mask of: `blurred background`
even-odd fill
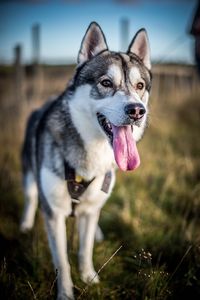
[[[83,293],[85,286],[80,280],[77,268],[76,252],[77,248],[77,235],[74,239],[74,247],[70,249],[70,258],[75,286],[75,293],[79,299],[200,299],[200,147],[200,88],[196,64],[199,44],[200,28],[199,12],[194,20],[199,0],[112,0],[108,1],[82,0],[0,0],[0,196],[0,299],[55,299],[56,292],[55,277],[40,212],[38,211],[35,228],[27,235],[20,234],[19,227],[23,204],[23,197],[21,179],[20,152],[27,117],[33,109],[46,102],[48,98],[63,91],[75,69],[76,60],[82,38],[90,22],[95,21],[99,23],[105,34],[109,48],[115,51],[125,51],[137,30],[143,27],[147,30],[150,41],[153,65],[153,85],[150,102],[150,112],[149,127],[139,146],[142,164],[140,168],[133,173],[118,172],[116,186],[110,199],[101,212],[100,224],[106,237],[103,242],[96,244],[94,258],[97,271],[121,244],[121,250],[100,273],[101,281],[99,285],[89,288]],[[72,221],[67,220],[67,231],[72,232]]]

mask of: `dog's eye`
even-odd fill
[[[138,83],[137,84],[137,89],[142,90],[144,86],[145,85],[141,82],[140,82]]]
[[[106,87],[107,88],[112,88],[113,84],[112,83],[109,79],[105,79],[100,82],[102,86]]]

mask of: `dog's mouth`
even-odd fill
[[[97,113],[97,118],[100,125],[102,129],[107,136],[113,148],[115,158],[116,162],[120,169],[124,171],[129,170],[133,170],[137,168],[140,164],[140,159],[136,144],[136,142],[133,137],[133,127],[132,125],[120,126],[116,126],[109,121],[103,114],[99,113]]]
[[[102,114],[101,113],[97,113],[97,118],[100,125],[104,132],[108,137],[111,144],[112,146],[113,140],[113,134],[112,125],[110,121]]]

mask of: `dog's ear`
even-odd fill
[[[140,29],[136,34],[133,39],[128,49],[127,53],[133,53],[137,55],[143,62],[145,66],[149,69],[151,69],[150,53],[150,49],[149,42],[146,30],[144,29]]]
[[[89,26],[83,39],[81,45],[78,56],[78,64],[81,64],[90,59],[101,52],[108,49],[104,35],[100,27],[96,22],[92,22]]]

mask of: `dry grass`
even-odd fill
[[[117,184],[110,199],[103,209],[101,216],[100,223],[105,235],[105,240],[100,244],[96,244],[94,257],[96,269],[100,270],[104,262],[108,260],[119,246],[124,245],[117,254],[101,272],[101,284],[88,288],[82,299],[140,299],[144,300],[185,299],[200,299],[200,240],[199,236],[200,228],[200,160],[199,156],[200,150],[199,130],[200,114],[199,94],[195,94],[182,101],[174,101],[173,97],[166,94],[159,99],[152,99],[150,125],[144,138],[139,145],[142,163],[140,168],[135,172],[126,174],[118,173]],[[43,222],[40,212],[38,211],[35,228],[27,235],[20,234],[18,226],[22,211],[23,201],[19,154],[26,116],[33,106],[38,105],[36,98],[33,104],[25,104],[21,111],[15,102],[11,69],[2,77],[5,70],[1,70],[0,83],[1,100],[0,123],[1,128],[0,137],[0,241],[0,299],[54,299],[56,294],[56,274],[54,273],[46,237],[43,228]],[[59,75],[59,69],[56,70],[58,80],[54,80],[53,71],[46,68],[46,72],[42,97],[43,101],[51,94],[63,90],[67,77]],[[79,277],[76,258],[77,238],[75,236],[75,249],[70,251],[70,260],[72,264],[72,273],[75,285],[75,293],[79,298],[85,288]],[[67,224],[69,232],[72,225],[70,219]]]

